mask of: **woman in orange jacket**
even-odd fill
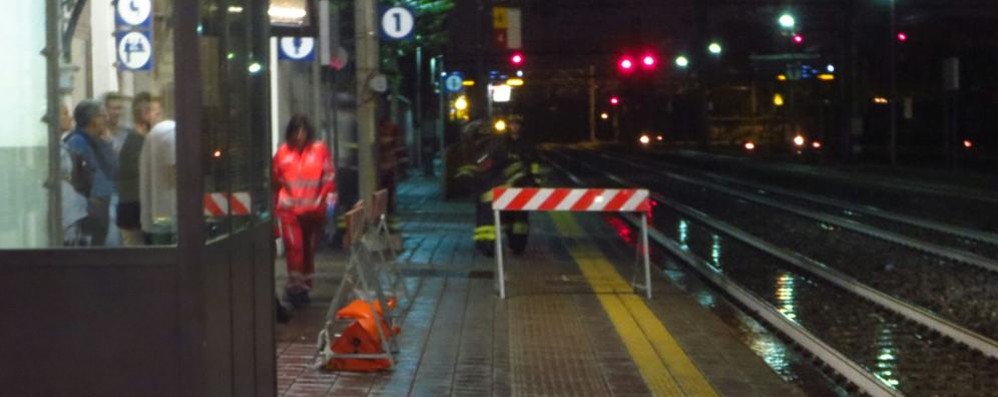
[[[329,151],[324,143],[315,139],[315,132],[307,117],[302,114],[294,114],[286,127],[286,141],[279,148],[273,159],[273,188],[275,192],[275,212],[281,224],[281,236],[286,249],[288,280],[286,287],[290,302],[297,307],[310,303],[309,292],[312,285],[312,275],[314,271],[314,257],[319,238],[322,233],[327,203],[335,200],[335,171]]]

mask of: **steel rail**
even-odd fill
[[[654,200],[723,233],[727,234],[742,242],[821,278],[843,289],[858,295],[887,309],[949,337],[990,357],[998,358],[998,342],[941,317],[921,307],[913,305],[867,285],[844,273],[803,255],[777,246],[693,208],[674,201],[670,201],[660,194],[654,192],[650,194]],[[627,186],[634,185],[611,173],[596,168],[584,162],[579,162],[582,166],[591,169],[620,184]]]
[[[737,163],[758,169],[809,176],[815,176],[823,178],[863,184],[876,187],[907,191],[940,197],[954,197],[992,204],[998,204],[998,196],[993,192],[983,190],[925,182],[892,180],[884,176],[868,175],[860,179],[843,171],[835,170],[825,170],[821,173],[816,172],[812,167],[795,164],[791,166],[780,166],[769,164],[745,164],[752,160],[746,158],[727,155],[709,154],[690,151],[685,151],[679,155],[689,158],[705,158],[709,157],[730,163]]]
[[[642,165],[635,165],[669,178],[718,191],[723,193],[818,221],[836,225],[865,235],[952,260],[971,265],[993,272],[998,272],[998,261],[970,252],[919,239],[914,238],[868,225],[849,219],[806,209],[790,204],[779,202],[754,193],[742,192],[711,182],[704,181],[672,172],[656,169]]]
[[[724,181],[729,183],[741,185],[752,189],[767,191],[802,200],[833,207],[838,207],[850,211],[922,228],[945,234],[949,234],[971,240],[994,245],[998,245],[998,234],[976,230],[960,226],[911,216],[894,212],[871,206],[858,205],[835,199],[808,193],[791,191],[773,185],[739,180],[713,172],[703,171],[695,171],[711,178]],[[606,159],[624,162],[640,167],[646,167],[639,163],[629,160],[614,157],[601,153],[596,154]],[[690,171],[689,167],[677,165],[669,163],[670,167]]]
[[[829,345],[800,325],[787,318],[770,304],[714,269],[702,259],[682,249],[660,232],[652,228],[648,230],[650,238],[680,259],[716,286],[760,317],[767,323],[781,332],[864,392],[872,396],[903,396],[901,392],[888,384],[839,351]],[[577,184],[584,185],[583,181],[573,173],[554,162],[549,162]],[[633,216],[624,215],[623,218],[633,225],[640,221]]]

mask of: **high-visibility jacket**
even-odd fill
[[[335,193],[335,170],[328,150],[324,142],[316,141],[299,151],[285,144],[281,145],[273,159],[273,188],[277,191],[275,207],[276,211],[290,211],[296,214],[301,214],[326,211],[327,197],[330,193]]]

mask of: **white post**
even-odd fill
[[[652,299],[652,289],[650,271],[650,264],[648,238],[647,215],[644,211],[641,215],[642,227],[642,239],[644,267],[645,273],[646,293],[647,299]]]
[[[500,211],[494,209],[495,239],[495,252],[497,264],[497,270],[498,274],[500,298],[506,299],[504,276],[503,253],[502,235]]]

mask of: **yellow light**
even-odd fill
[[[755,149],[756,147],[756,145],[752,142],[746,142],[744,145],[745,149],[751,151]]]
[[[519,78],[511,78],[507,80],[506,84],[510,86],[523,86],[525,83],[523,79]]]
[[[964,140],[963,142],[963,146],[968,149],[972,148],[973,146],[973,142],[970,140]]]
[[[823,74],[818,74],[817,78],[820,80],[825,81],[831,81],[835,80],[835,76],[834,74],[826,73],[821,73]]]
[[[462,95],[455,100],[454,108],[460,111],[466,110],[470,106],[466,97]]]
[[[799,135],[798,135],[794,137],[793,141],[796,146],[804,146],[805,142],[805,138],[803,136]]]
[[[609,116],[607,112],[606,114],[605,112],[600,115],[601,119],[606,120],[610,117]]]
[[[784,74],[781,74],[777,75],[777,80],[780,81],[785,81],[787,80],[787,76]]]
[[[220,158],[222,154],[220,150],[217,150],[213,152],[213,157],[218,158]]]
[[[816,149],[820,149],[822,147],[822,143],[818,141],[814,141],[812,144],[812,147]]]
[[[888,104],[889,102],[889,100],[887,98],[883,97],[874,97],[873,100],[874,103],[879,104]]]
[[[507,128],[507,124],[504,120],[500,119],[495,122],[494,127],[497,132],[504,132]]]
[[[639,142],[643,145],[646,145],[650,143],[651,140],[649,136],[647,135],[643,135],[639,138]]]
[[[475,84],[476,84],[474,80],[463,80],[462,83],[463,86],[470,87],[475,86]]]
[[[773,104],[778,107],[780,107],[784,105],[784,100],[781,94],[777,93],[776,93],[773,98]]]

